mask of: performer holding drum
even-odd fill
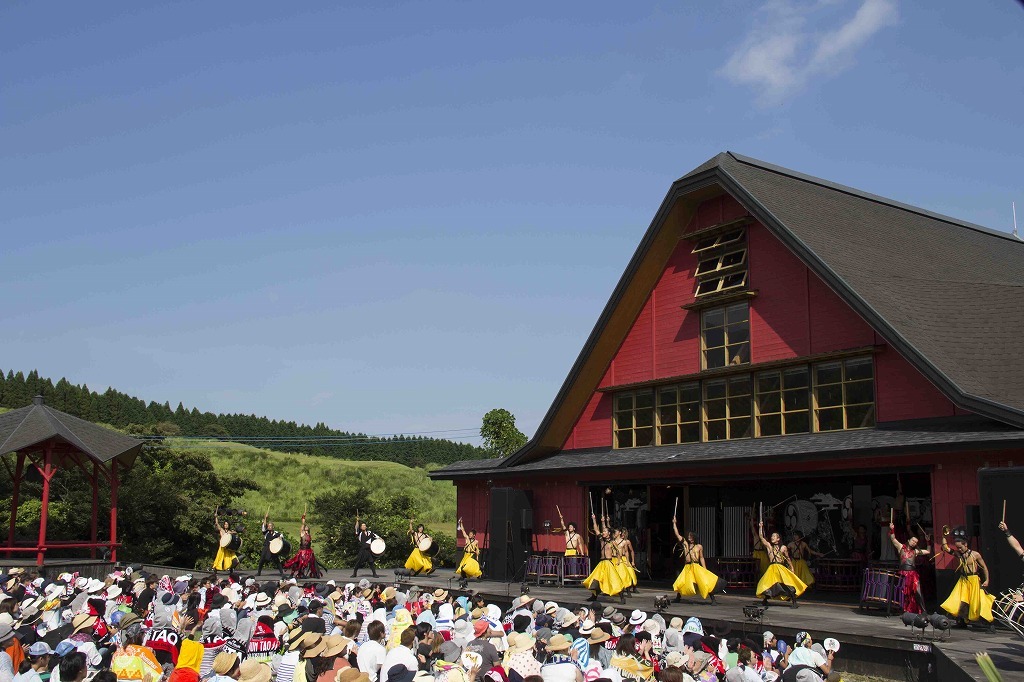
[[[422,523],[413,528],[413,519],[410,519],[408,533],[413,548],[405,564],[405,568],[415,575],[434,572],[430,552],[436,545],[431,537],[425,533],[425,529]]]
[[[231,526],[228,521],[220,522],[218,511],[215,511],[215,527],[218,532],[218,550],[213,565],[213,570],[215,577],[217,571],[227,570],[231,576],[238,563],[237,552],[241,544],[241,538]]]
[[[465,590],[468,586],[468,580],[472,578],[478,578],[482,576],[482,572],[478,561],[480,552],[479,544],[476,539],[476,530],[471,530],[467,533],[460,518],[457,525],[457,530],[461,532],[465,540],[464,551],[463,557],[455,571],[456,575],[460,577],[460,587]]]
[[[377,578],[375,563],[375,554],[383,553],[384,549],[384,542],[374,533],[369,530],[366,522],[360,522],[360,518],[357,511],[355,523],[355,533],[359,546],[357,559],[351,577],[357,577],[358,570],[367,564],[371,570],[373,577]],[[379,551],[374,553],[374,543],[379,541]]]
[[[264,517],[261,528],[264,539],[261,555],[257,569],[257,576],[261,575],[264,564],[273,564],[277,569],[282,580],[285,578],[281,560],[282,551],[286,542],[281,533],[275,530],[273,523],[269,521],[269,507],[267,513]]]

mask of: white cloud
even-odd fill
[[[896,0],[859,0],[859,5],[853,16],[840,19],[837,26],[827,26],[836,23],[833,13],[844,10],[849,3],[842,0],[768,0],[755,15],[755,26],[721,69],[721,73],[734,83],[751,86],[758,91],[762,104],[772,104],[807,85],[813,78],[833,76],[852,64],[854,55],[877,32],[897,22]]]

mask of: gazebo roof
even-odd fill
[[[27,450],[53,439],[67,444],[99,463],[106,464],[114,460],[125,466],[131,466],[142,447],[143,442],[113,430],[73,416],[45,405],[41,396],[37,396],[31,405],[0,414],[0,454]]]

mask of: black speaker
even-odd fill
[[[488,561],[488,578],[495,580],[509,582],[522,579],[531,544],[532,514],[532,504],[527,492],[519,489],[511,488],[492,488],[491,493],[491,508]]]
[[[977,538],[981,536],[981,516],[980,505],[965,505],[965,522],[967,533],[969,538]]]
[[[992,574],[987,592],[997,595],[1004,590],[1020,586],[1020,572],[1021,560],[1009,545],[1005,536],[997,527],[1003,516],[1003,505],[1006,504],[1006,524],[1017,539],[1024,543],[1024,500],[1019,495],[1024,486],[1024,467],[981,468],[978,473],[980,508],[979,520],[981,541],[979,548]],[[968,510],[968,527],[972,521]]]

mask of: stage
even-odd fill
[[[975,652],[987,651],[1006,680],[1024,679],[1024,641],[1005,629],[990,633],[980,629],[952,630],[940,635],[929,627],[922,638],[903,625],[898,614],[887,618],[881,610],[860,611],[856,603],[836,603],[834,594],[815,596],[812,592],[808,599],[801,599],[796,609],[780,604],[769,607],[759,622],[745,618],[742,607],[761,603],[750,593],[728,593],[717,597],[714,605],[700,602],[671,603],[662,613],[667,622],[674,616],[700,618],[706,632],[726,638],[749,637],[760,643],[763,631],[769,630],[791,644],[797,631],[806,630],[819,642],[826,637],[835,637],[842,645],[836,669],[848,672],[886,677],[893,680],[955,682],[962,680],[986,680],[974,659]],[[529,584],[529,594],[538,599],[557,601],[561,607],[583,604],[591,593],[578,585],[563,587]],[[653,615],[655,597],[661,594],[674,598],[669,585],[641,585],[638,595],[626,598],[626,605],[617,604],[617,599],[601,598],[603,606],[614,606],[625,613],[637,608]],[[505,607],[521,592],[521,583],[506,583],[483,580],[470,582],[470,591],[482,593],[487,599]],[[460,595],[450,569],[441,569],[433,575],[402,580],[402,585],[433,589],[442,587]],[[350,571],[329,571],[325,579],[333,579],[340,584],[353,581]],[[395,578],[394,572],[379,570],[380,581]],[[360,577],[369,577],[366,571],[360,571]]]

